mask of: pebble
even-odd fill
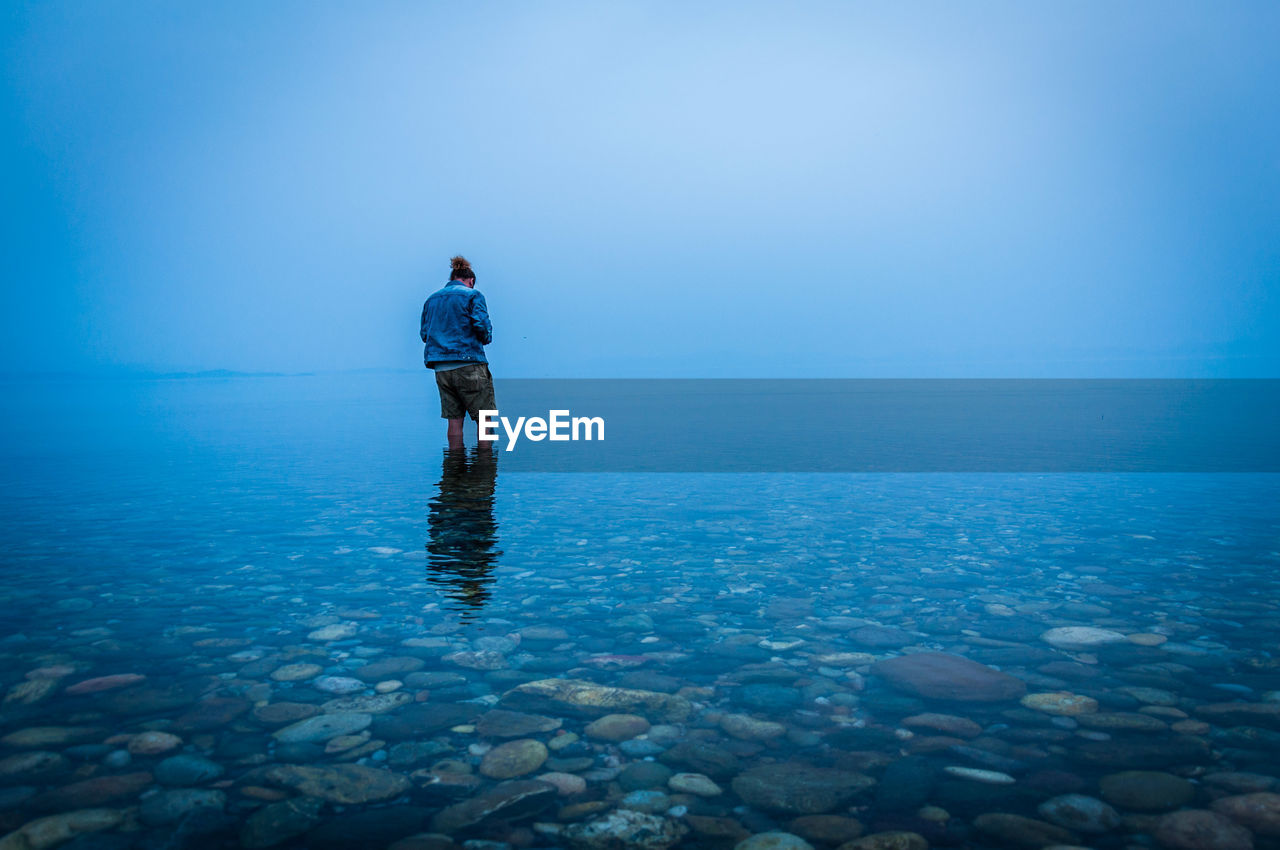
[[[1072,830],[1093,834],[1108,832],[1119,826],[1121,821],[1120,815],[1109,805],[1098,799],[1078,794],[1066,794],[1049,799],[1038,806],[1037,812],[1047,821]]]
[[[950,700],[964,702],[996,702],[1020,698],[1025,693],[1026,685],[1021,680],[965,657],[939,652],[921,652],[882,660],[872,666],[872,673],[888,681],[897,688],[926,699]]]
[[[734,850],[814,850],[813,846],[799,836],[784,832],[774,831],[753,835],[735,845]]]
[[[1040,635],[1041,640],[1057,648],[1067,650],[1094,650],[1100,647],[1128,641],[1126,635],[1112,630],[1094,627],[1071,626],[1050,629]]]
[[[1253,850],[1254,844],[1251,834],[1246,828],[1215,812],[1201,809],[1191,809],[1178,811],[1161,816],[1155,826],[1153,833],[1158,842],[1170,850]]]
[[[337,712],[310,717],[287,726],[273,733],[273,738],[282,743],[297,743],[322,742],[343,735],[349,735],[362,731],[370,726],[374,717],[369,713],[346,712]]]
[[[134,755],[153,756],[165,754],[179,748],[183,743],[182,737],[161,731],[148,731],[133,736],[129,741],[127,747],[128,752]]]
[[[88,679],[67,687],[65,691],[66,695],[76,695],[91,694],[138,685],[145,681],[147,677],[143,674],[131,673],[125,673]]]
[[[343,695],[363,692],[367,686],[362,680],[352,678],[335,676],[324,676],[315,680],[312,684],[316,689],[326,693]]]
[[[144,798],[139,808],[139,819],[145,824],[151,826],[160,826],[176,823],[188,817],[198,810],[203,809],[220,812],[226,808],[227,798],[223,791],[211,789],[180,789],[164,791]]]
[[[271,678],[280,682],[293,682],[302,681],[314,678],[323,672],[323,668],[315,664],[300,663],[281,666],[271,673]]]
[[[563,832],[574,850],[665,850],[677,844],[688,831],[688,827],[676,820],[632,810],[620,809],[583,822],[571,824]]]
[[[549,772],[541,774],[535,777],[539,780],[554,785],[561,796],[570,796],[581,793],[586,790],[587,784],[585,780],[574,774],[559,772]]]
[[[676,773],[667,780],[667,785],[672,791],[696,795],[702,797],[713,797],[721,795],[723,791],[715,782],[705,775],[697,773]]]
[[[1108,774],[1098,783],[1103,797],[1108,803],[1139,812],[1165,812],[1190,803],[1196,794],[1196,786],[1182,777],[1158,771],[1122,771]]]
[[[539,741],[531,739],[521,739],[507,742],[496,747],[484,754],[479,770],[482,775],[494,779],[509,779],[532,773],[537,770],[547,761],[548,753],[546,746]]]
[[[1054,715],[1074,717],[1079,715],[1097,712],[1099,706],[1097,700],[1089,697],[1066,692],[1041,693],[1029,694],[1021,698],[1021,704],[1030,709]]]
[[[788,830],[793,833],[799,835],[812,843],[826,845],[840,845],[858,838],[863,834],[864,828],[861,822],[854,818],[840,815],[806,815],[795,818],[788,825]]]
[[[655,814],[665,812],[672,804],[670,797],[664,792],[656,790],[637,790],[626,794],[619,803],[620,808]]]
[[[643,717],[630,714],[608,714],[586,725],[584,733],[587,737],[609,741],[618,742],[634,738],[648,731],[651,724]]]
[[[345,640],[355,636],[358,631],[358,626],[346,624],[335,624],[316,629],[308,634],[307,638],[311,640],[328,642]]]
[[[44,850],[70,841],[78,837],[111,829],[121,823],[126,815],[123,811],[105,808],[89,808],[35,819],[27,822],[0,840],[0,847],[4,850]]]
[[[186,786],[197,785],[212,781],[220,777],[225,769],[218,763],[194,754],[180,754],[164,759],[153,770],[155,781],[163,785],[176,786]]]
[[[919,833],[899,830],[892,830],[873,833],[840,846],[839,850],[928,850],[929,844],[927,839]]]
[[[750,741],[765,741],[785,735],[788,729],[782,724],[770,721],[761,720],[742,714],[726,714],[720,718],[720,726],[726,733],[735,738]]]
[[[1248,794],[1219,798],[1211,804],[1212,811],[1225,816],[1255,833],[1268,838],[1280,838],[1280,794],[1269,792],[1257,792]]]
[[[924,713],[910,716],[902,720],[902,725],[913,729],[922,728],[936,731],[965,738],[972,738],[982,733],[982,726],[968,718],[945,714],[933,713]],[[1028,698],[1024,697],[1023,704]]]
[[[943,768],[945,773],[962,779],[987,784],[1012,784],[1016,781],[1014,777],[1002,772],[962,766],[947,766]]]

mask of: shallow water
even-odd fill
[[[81,811],[79,847],[382,847],[427,832],[477,847],[732,846],[750,834],[782,829],[823,848],[887,830],[914,833],[901,846],[1179,845],[1199,825],[1231,846],[1271,846],[1280,830],[1280,708],[1279,483],[1273,475],[789,474],[559,474],[504,471],[501,453],[443,450],[426,383],[398,376],[353,379],[244,379],[11,386],[6,404],[0,683],[7,691],[0,737],[0,825],[6,833],[40,818]],[[896,668],[889,658],[945,652],[929,671]],[[417,838],[400,848],[450,846],[444,838]],[[602,713],[643,716],[590,725]]]

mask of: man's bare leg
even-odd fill
[[[462,448],[464,445],[463,430],[464,418],[448,418],[447,437],[450,449]]]

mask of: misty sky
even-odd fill
[[[4,217],[4,371],[215,369],[293,371],[422,366],[417,320],[424,296],[444,282],[452,252],[471,258],[495,323],[495,376],[1280,376],[1280,3],[522,3],[6,2],[1,17]]]

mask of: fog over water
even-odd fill
[[[9,3],[0,15],[0,118],[6,209],[2,371],[313,371],[420,366],[416,314],[458,250],[472,259],[495,320],[494,373],[511,377],[1275,376],[1280,362],[1280,94],[1280,7],[1270,3],[1170,4],[728,4],[172,4]]]

